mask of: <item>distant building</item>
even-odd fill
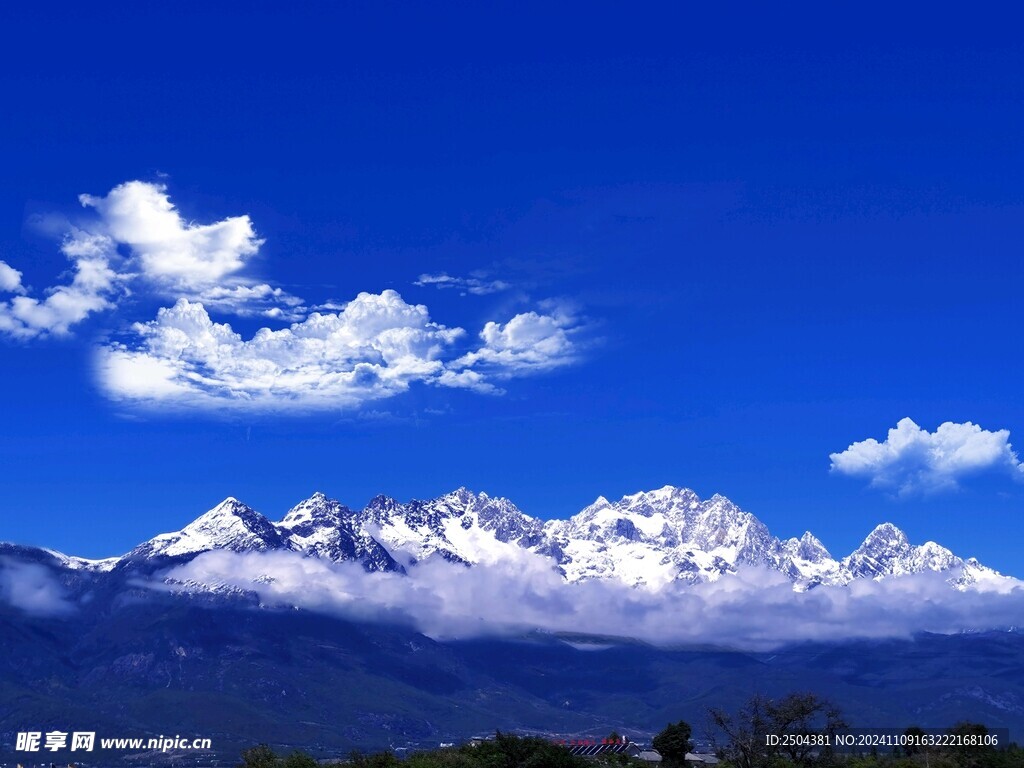
[[[684,760],[686,764],[694,766],[717,765],[720,761],[715,755],[702,753],[686,753]]]
[[[555,742],[569,750],[571,754],[588,758],[594,758],[605,755],[624,754],[654,764],[660,764],[662,760],[661,754],[652,749],[645,750],[639,745],[624,738],[622,739],[581,739],[559,740]]]

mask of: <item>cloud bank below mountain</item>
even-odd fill
[[[477,636],[518,634],[534,630],[629,637],[659,645],[710,644],[761,651],[793,642],[908,637],[921,631],[946,634],[1024,625],[1024,591],[1019,582],[999,587],[981,586],[964,591],[951,590],[945,574],[927,573],[873,580],[859,580],[846,586],[794,591],[789,578],[762,568],[743,568],[712,583],[673,584],[657,592],[633,588],[616,581],[599,579],[567,583],[550,559],[528,552],[510,560],[467,568],[434,558],[412,566],[407,576],[391,573],[368,573],[354,563],[332,563],[291,552],[243,553],[212,551],[166,573],[172,590],[193,589],[198,584],[255,592],[264,605],[307,609],[362,621],[401,621],[437,639],[463,639]]]

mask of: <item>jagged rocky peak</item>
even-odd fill
[[[557,536],[582,536],[605,540],[625,539],[636,540],[647,537],[667,545],[674,544],[678,531],[692,521],[694,515],[699,511],[701,503],[696,493],[689,489],[668,485],[659,489],[626,495],[613,502],[602,496],[566,521],[550,521],[547,526],[550,533]]]
[[[354,513],[350,509],[336,500],[327,497],[324,493],[317,491],[309,498],[299,503],[289,511],[278,525],[279,528],[294,529],[302,527],[337,526],[343,518],[350,518]]]
[[[625,496],[615,504],[621,508],[632,510],[647,517],[657,513],[667,514],[685,512],[696,509],[700,504],[700,498],[694,491],[688,488],[666,485],[661,488],[650,491],[645,491]]]
[[[799,539],[794,538],[790,539],[786,543],[786,549],[794,556],[806,561],[813,562],[818,562],[833,559],[830,553],[820,540],[815,537],[810,531],[806,531]]]
[[[869,534],[854,554],[859,553],[869,554],[875,556],[886,554],[904,553],[910,549],[910,543],[905,533],[900,529],[891,523],[886,522],[879,525]]]
[[[379,524],[384,522],[391,518],[392,515],[403,509],[403,505],[395,499],[386,495],[377,495],[371,499],[362,511],[360,515],[364,520]]]
[[[843,565],[850,579],[865,577],[876,578],[892,575],[899,575],[927,570],[945,570],[941,567],[932,567],[925,562],[938,566],[938,561],[932,556],[938,554],[929,548],[922,553],[923,547],[913,547],[904,532],[891,523],[883,523],[875,528],[853,553],[843,560]]]
[[[725,527],[740,524],[745,524],[757,519],[753,515],[741,509],[726,497],[716,493],[709,499],[701,505],[701,517],[706,524],[713,524]]]
[[[480,507],[487,504],[490,500],[486,493],[478,494],[464,487],[460,487],[455,490],[428,501],[415,501],[410,504],[430,511],[436,519],[441,520],[451,517],[459,517],[475,511]]]
[[[437,501],[443,501],[448,502],[454,505],[470,505],[476,502],[479,497],[477,494],[463,486],[462,486],[438,498]],[[485,498],[487,494],[479,494]]]
[[[540,544],[543,539],[544,523],[540,520],[523,513],[516,505],[506,498],[493,498],[481,493],[473,511],[482,528],[493,533],[497,540],[503,542],[515,542],[525,547],[531,547]],[[471,518],[463,520],[464,524],[473,522]]]
[[[721,549],[733,550],[734,554],[727,555],[727,559],[734,563],[759,564],[774,550],[781,545],[770,533],[765,525],[753,515],[742,510],[726,497],[716,494],[708,500],[700,504],[696,515],[682,531],[683,537],[706,551]]]
[[[392,558],[383,545],[363,529],[362,522],[354,511],[319,491],[291,509],[277,526],[289,548],[314,557],[340,562],[347,561],[357,561],[368,571],[386,571],[401,570],[401,566]]]

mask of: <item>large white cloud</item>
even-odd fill
[[[230,217],[216,223],[203,225],[185,221],[170,200],[164,185],[135,181],[130,181],[117,186],[104,197],[82,194],[79,199],[84,206],[95,209],[106,232],[113,240],[129,247],[137,256],[141,270],[149,278],[187,289],[217,284],[226,276],[239,271],[250,257],[256,254],[262,242],[256,235],[248,215]]]
[[[534,629],[635,637],[655,643],[710,643],[762,649],[794,641],[908,636],[921,631],[945,633],[1019,625],[1024,619],[1024,591],[1019,582],[1001,591],[955,590],[946,582],[948,574],[932,573],[855,582],[847,587],[823,587],[796,593],[790,580],[777,572],[750,568],[711,583],[691,585],[674,583],[657,592],[632,588],[613,579],[567,583],[552,560],[524,551],[509,560],[473,566],[472,572],[437,558],[412,566],[408,576],[364,572],[357,563],[336,564],[290,552],[248,553],[217,551],[203,554],[168,574],[179,582],[231,586],[258,593],[264,604],[294,606],[361,619],[406,619],[428,635],[440,638],[460,638]]]
[[[987,470],[1002,470],[1024,480],[1024,468],[1010,444],[1008,430],[988,431],[971,422],[960,423],[944,422],[933,432],[928,432],[909,418],[903,418],[888,434],[886,440],[880,442],[872,438],[851,444],[846,450],[830,455],[832,472],[869,479],[871,486],[895,491],[901,495],[957,489],[961,478]]]
[[[464,357],[454,358],[453,348],[466,331],[433,323],[425,306],[407,304],[397,292],[388,289],[380,294],[361,293],[337,313],[317,313],[280,331],[262,327],[247,341],[228,324],[214,322],[202,304],[180,299],[173,307],[161,309],[154,321],[134,324],[132,338],[100,348],[96,367],[104,389],[112,398],[147,406],[270,411],[341,410],[405,392],[413,382],[483,391],[498,391],[486,374],[470,369]],[[529,367],[512,365],[500,371],[503,379]],[[567,355],[573,347],[567,339],[557,350]]]
[[[431,322],[426,306],[407,304],[398,293],[389,290],[379,294],[362,293],[339,313],[314,315],[281,331],[262,328],[246,341],[228,325],[213,322],[203,305],[180,299],[173,307],[160,310],[155,320],[134,326],[137,337],[133,346],[118,344],[100,350],[99,369],[102,383],[113,397],[164,405],[230,407],[248,410],[281,410],[342,409],[405,391],[412,381],[435,381],[445,368],[439,357],[464,332]]]

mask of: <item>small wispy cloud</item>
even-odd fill
[[[77,608],[58,578],[48,568],[36,563],[29,563],[10,557],[0,557],[0,601],[8,604],[17,609],[36,616],[61,616],[74,612]]]
[[[288,321],[299,321],[306,317],[307,311],[302,300],[289,294],[282,289],[273,287],[265,283],[239,284],[231,286],[215,286],[202,289],[196,300],[209,310],[244,317],[263,317],[275,320]]]
[[[22,273],[9,265],[6,262],[0,261],[0,290],[9,293],[24,293],[24,288],[21,283]]]
[[[127,277],[115,271],[114,264],[118,259],[115,243],[108,237],[75,230],[67,238],[60,249],[71,263],[74,274],[70,283],[53,287],[44,291],[44,298],[30,296],[21,282],[21,273],[5,263],[0,262],[0,290],[18,295],[0,303],[0,331],[19,339],[29,339],[51,335],[60,336],[68,334],[71,327],[83,321],[91,315],[114,307],[117,295],[122,292]]]
[[[456,277],[443,272],[435,274],[421,274],[414,284],[421,287],[430,286],[440,289],[456,289],[463,295],[469,294],[476,295],[487,295],[511,289],[511,284],[501,280],[490,280],[482,276]]]
[[[1009,430],[988,431],[971,422],[960,423],[944,422],[933,432],[928,432],[909,418],[903,418],[888,434],[886,439],[880,442],[872,438],[853,443],[844,451],[831,454],[831,471],[848,476],[866,478],[872,487],[894,491],[901,496],[955,490],[963,478],[988,470],[1002,470],[1019,479],[1024,479],[1024,467],[1009,443]]]
[[[356,563],[333,563],[288,552],[241,553],[207,552],[167,575],[178,582],[231,586],[257,593],[266,605],[299,607],[363,620],[406,621],[435,638],[465,638],[533,630],[631,636],[657,644],[711,643],[763,650],[794,641],[908,636],[923,631],[946,633],[1003,627],[1024,622],[1024,590],[1018,584],[999,591],[955,590],[946,582],[948,574],[933,573],[855,582],[847,587],[821,587],[804,592],[794,592],[791,581],[778,572],[748,567],[709,584],[672,584],[657,592],[633,588],[614,580],[565,581],[552,560],[524,551],[514,558],[474,566],[469,578],[464,567],[433,558],[410,567],[409,574],[367,573]]]

